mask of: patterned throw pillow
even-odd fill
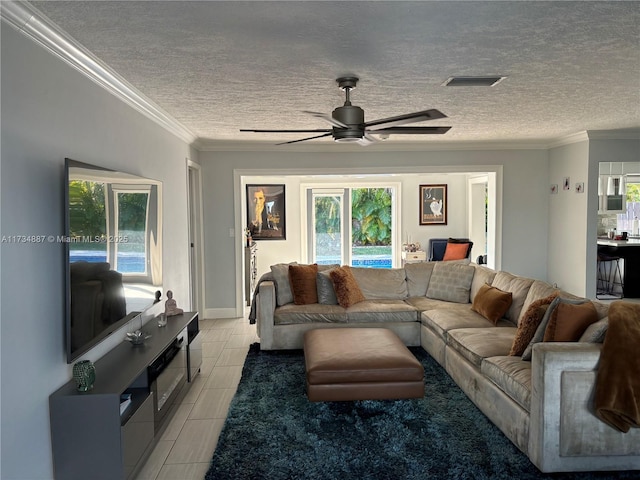
[[[316,277],[318,273],[318,264],[310,265],[289,265],[289,279],[295,305],[304,305],[318,303],[316,281]]]
[[[474,299],[471,309],[490,321],[495,325],[502,318],[509,308],[512,302],[512,292],[505,292],[486,284],[480,288]]]
[[[329,274],[333,283],[337,300],[340,306],[346,308],[366,300],[358,285],[353,275],[349,266],[344,266],[331,270]]]
[[[458,303],[469,303],[470,290],[475,270],[473,266],[455,263],[438,262],[434,267],[426,294],[426,297],[434,299]]]

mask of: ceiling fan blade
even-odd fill
[[[425,127],[418,126],[414,127],[392,127],[375,130],[368,131],[369,134],[379,134],[383,135],[400,134],[443,134],[449,131],[452,128],[448,126],[436,127]]]
[[[333,131],[330,129],[296,129],[282,130],[260,129],[240,129],[241,132],[267,133],[318,133],[322,132],[324,133]]]
[[[418,112],[382,119],[366,122],[364,126],[369,130],[374,130],[412,123],[443,118],[447,117],[437,109],[431,109]]]
[[[326,137],[331,135],[331,132],[322,135],[314,136],[296,140],[284,142],[276,144],[277,145],[282,145],[296,143],[314,139]]]
[[[335,119],[329,115],[319,112],[308,111],[304,111],[302,112],[311,115],[315,117],[320,118],[329,123],[337,127],[342,128],[349,128],[347,125]]]

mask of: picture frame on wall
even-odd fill
[[[285,184],[246,184],[246,199],[247,227],[251,234],[252,240],[286,240],[286,223]]]
[[[419,225],[447,225],[447,216],[448,212],[447,197],[447,184],[429,184],[419,186],[420,201],[419,210],[420,217],[419,220]]]

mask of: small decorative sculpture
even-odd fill
[[[165,313],[166,317],[178,315],[183,313],[183,310],[177,307],[177,303],[173,297],[173,292],[168,289],[167,294],[168,299],[165,303]]]
[[[91,361],[87,360],[82,360],[75,363],[73,367],[73,375],[78,391],[83,392],[87,392],[93,388],[96,376],[95,367]]]

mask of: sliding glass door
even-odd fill
[[[391,268],[393,264],[393,246],[397,225],[395,211],[396,192],[394,187],[360,186],[335,189],[321,188],[311,188],[307,189],[308,209],[308,222],[307,229],[309,241],[308,257],[311,262],[321,264],[335,264],[384,268]]]
[[[345,264],[345,259],[343,218],[344,202],[344,190],[329,191],[325,190],[313,190],[311,195],[312,199],[312,207],[311,226],[312,249],[311,256],[313,263],[324,264]]]

